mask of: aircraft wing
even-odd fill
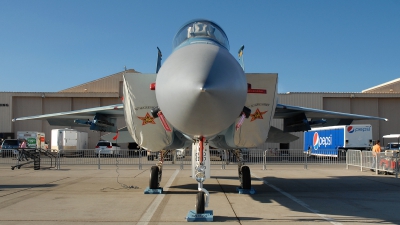
[[[116,132],[116,118],[124,116],[123,104],[112,105],[84,109],[65,112],[54,113],[39,115],[23,117],[15,118],[11,121],[16,121],[29,120],[46,119],[50,125],[57,126],[74,126],[76,127],[83,126],[87,127],[90,126],[92,130],[105,131],[112,132]]]
[[[327,126],[344,125],[350,125],[353,120],[381,120],[388,121],[388,119],[379,117],[370,116],[354,114],[337,112],[317,109],[288,105],[281,104],[277,104],[275,111],[274,118],[277,119],[284,119],[284,132],[293,132],[310,130],[312,126],[313,127]]]
[[[121,143],[126,143],[135,142],[135,141],[128,131],[127,127],[124,127],[118,130],[118,142]],[[116,135],[116,133],[114,133],[110,132],[110,133],[105,134],[101,136],[101,139],[104,140],[112,142],[116,141],[114,139]]]

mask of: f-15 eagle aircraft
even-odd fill
[[[209,200],[209,194],[202,184],[210,175],[210,162],[209,147],[221,148],[231,151],[238,160],[238,173],[241,189],[251,189],[251,177],[249,167],[242,164],[241,149],[255,147],[266,142],[277,142],[286,143],[298,139],[291,132],[310,130],[312,126],[348,125],[354,120],[387,120],[382,118],[321,110],[280,104],[277,101],[277,74],[253,73],[245,74],[242,54],[243,46],[239,52],[239,62],[229,52],[229,42],[227,36],[220,26],[209,20],[200,19],[188,22],[180,28],[173,40],[174,51],[161,66],[161,51],[158,52],[156,74],[125,73],[124,78],[124,96],[122,104],[85,109],[67,112],[17,118],[12,121],[35,119],[47,119],[50,125],[89,126],[91,130],[117,132],[116,119],[124,117],[127,128],[119,131],[121,136],[124,131],[141,147],[151,151],[160,151],[160,161],[151,168],[149,186],[150,190],[159,188],[162,173],[163,157],[170,150],[192,146],[192,177],[199,183],[196,204],[196,213],[204,213]],[[271,126],[272,118],[284,119],[283,131]]]

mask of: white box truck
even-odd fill
[[[368,124],[364,125],[345,125],[314,128],[304,133],[304,152],[307,152],[312,155],[321,156],[330,156],[337,157],[340,151],[345,151],[348,149],[367,150],[372,147],[372,126]]]
[[[45,137],[45,133],[36,131],[17,131],[17,138],[20,142],[21,144],[22,140],[26,140],[27,146],[27,148],[44,149],[46,149]]]
[[[84,150],[87,149],[88,143],[88,133],[66,128],[67,129],[52,129],[51,136],[51,151],[54,152],[59,152],[61,156],[66,155],[84,155]]]

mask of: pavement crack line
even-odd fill
[[[150,206],[148,207],[146,211],[139,220],[140,221],[136,224],[139,225],[147,225],[150,221],[160,204],[165,196],[165,194],[159,194],[154,200]],[[168,181],[165,185],[163,189],[164,192],[168,191],[169,188],[178,174],[180,170],[175,170],[175,171]]]
[[[319,213],[318,212],[318,211],[313,209],[310,207],[304,202],[290,194],[273,185],[269,183],[265,180],[256,175],[257,174],[252,173],[252,176],[256,177],[257,179],[261,181],[266,185],[272,188],[277,191],[283,195],[284,195],[290,199],[308,210],[313,213],[317,215],[328,222],[335,225],[343,225],[342,223],[338,222],[332,218],[326,216],[326,215]]]
[[[236,213],[236,212],[233,207],[233,206],[228,197],[226,193],[226,192],[223,187],[219,181],[219,179],[216,179],[225,196],[225,197],[227,200],[237,220],[239,224],[242,224],[240,220],[240,219]]]

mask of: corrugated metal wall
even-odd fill
[[[379,116],[389,118],[389,122],[380,122],[379,131],[381,135],[380,139],[382,135],[391,134],[400,134],[400,118],[399,120],[400,112],[400,98],[394,99],[396,98],[383,98],[378,100],[378,106]],[[390,140],[393,141],[395,140]]]
[[[42,105],[43,98],[39,97],[26,97],[20,96],[18,97],[13,97],[13,118],[20,117],[35,115],[39,115],[43,114]],[[16,131],[43,131],[43,121],[39,120],[26,120],[28,121],[14,122],[13,125],[14,126],[13,130],[16,134]]]
[[[2,133],[6,133],[11,132],[12,128],[11,124],[12,116],[12,94],[10,93],[1,93],[0,96],[0,104],[2,104],[2,106],[0,106],[0,132]]]

